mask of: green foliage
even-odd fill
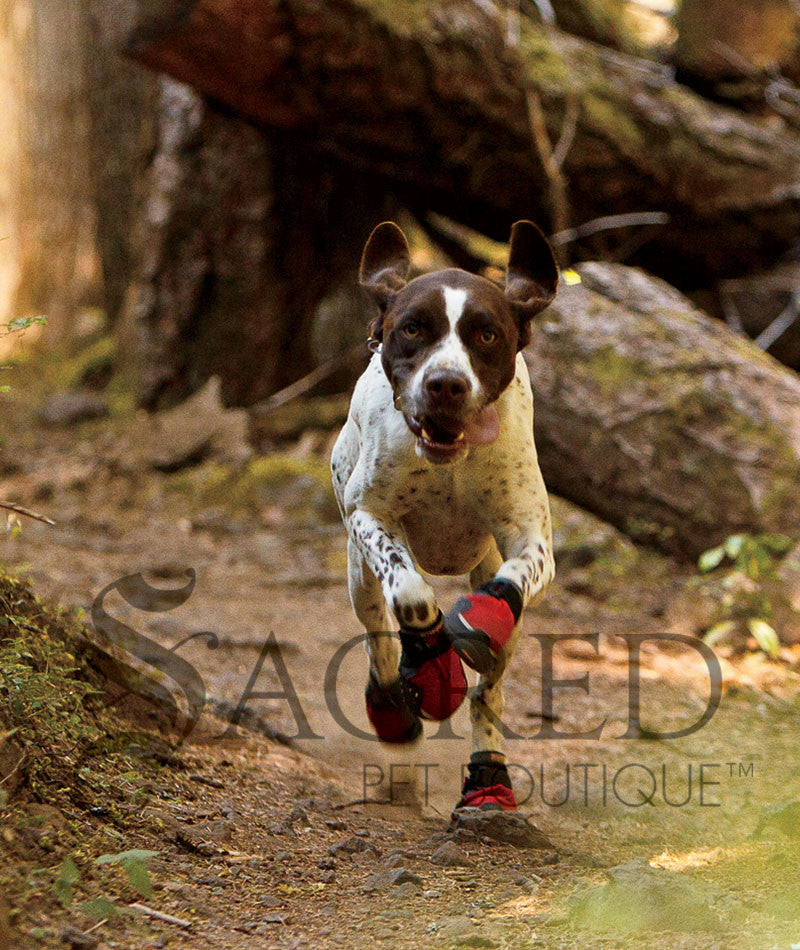
[[[29,786],[36,790],[39,785],[55,781],[60,786],[70,786],[77,771],[79,760],[104,734],[86,704],[99,690],[87,677],[77,658],[82,645],[77,626],[70,615],[45,608],[34,596],[27,585],[0,572],[0,730],[21,749],[20,772]]]
[[[85,915],[97,920],[105,920],[120,912],[114,902],[104,897],[95,897],[81,904],[80,909]]]
[[[0,335],[9,335],[12,333],[24,331],[35,325],[43,326],[47,324],[47,317],[40,315],[31,317],[17,317],[8,322],[4,330],[0,331]]]
[[[68,855],[64,860],[55,879],[53,886],[56,896],[61,904],[65,906],[69,905],[72,900],[72,893],[74,885],[78,882],[80,876],[78,869],[71,856]]]
[[[146,864],[146,860],[159,854],[159,852],[140,849],[132,849],[113,854],[105,854],[96,859],[95,864],[99,866],[108,865],[121,867],[125,873],[130,883],[143,897],[148,898],[152,897],[152,888]]]
[[[772,590],[777,580],[777,567],[781,560],[797,543],[789,537],[773,534],[735,534],[727,538],[723,544],[703,552],[698,559],[698,567],[702,573],[709,574],[721,568],[719,579],[721,592],[717,617],[705,634],[705,641],[712,645],[740,634],[749,633],[763,652],[773,658],[779,656],[780,644],[778,634],[773,625],[776,604]]]
[[[47,324],[47,318],[41,315],[30,317],[17,317],[8,322],[4,327],[0,327],[0,336],[5,336],[24,331],[35,325],[43,326]],[[10,390],[10,385],[4,384],[0,386],[0,394],[8,393]]]

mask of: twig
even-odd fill
[[[670,217],[666,212],[633,212],[593,219],[575,228],[559,231],[550,237],[551,242],[556,245],[563,245],[592,235],[599,232],[634,226],[651,225],[663,225],[669,223]]]
[[[431,213],[418,219],[421,226],[432,239],[437,244],[450,256],[457,266],[476,271],[490,264],[500,267],[501,257],[506,257],[501,242],[484,242],[497,245],[497,254],[473,251],[470,246],[471,236],[485,237],[472,229],[437,214]],[[602,231],[613,230],[638,226],[663,225],[669,222],[670,216],[663,212],[633,212],[594,219],[576,227],[551,235],[550,242],[557,246],[567,244]]]
[[[12,511],[14,512],[52,526],[55,526],[56,522],[45,516],[12,502],[0,501],[0,508]]]
[[[257,416],[266,414],[299,396],[304,394],[343,366],[355,355],[364,351],[365,343],[359,342],[344,352],[326,361],[307,374],[288,386],[271,395],[250,408],[250,414]]]
[[[732,331],[741,333],[744,332],[744,327],[740,313],[730,293],[723,288],[720,288],[719,293],[720,302],[727,325]]]
[[[191,928],[192,924],[191,922],[159,911],[139,903],[132,903],[127,906],[153,919],[178,926],[186,929]]]
[[[576,133],[579,114],[579,105],[578,100],[573,94],[569,94],[567,99],[564,120],[561,133],[553,154],[553,160],[557,167],[561,169],[572,145]]]
[[[384,799],[360,798],[345,803],[341,803],[333,806],[335,810],[342,810],[351,807],[370,804],[387,805],[395,804],[392,799]]]
[[[528,86],[525,91],[525,100],[532,139],[549,184],[549,196],[553,228],[557,233],[567,228],[569,210],[566,180],[555,158],[555,153],[547,130],[545,116],[540,97],[534,89]]]
[[[754,340],[755,344],[766,351],[800,318],[800,288],[794,290],[786,307]]]
[[[542,20],[547,25],[552,26],[556,26],[556,17],[554,8],[549,0],[532,0],[538,10]]]
[[[110,918],[106,918],[99,921],[85,931],[83,931],[87,934],[91,933],[109,921]]]

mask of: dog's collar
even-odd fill
[[[375,354],[381,352],[382,346],[382,341],[374,337],[369,337],[367,341],[367,346],[371,353]],[[393,388],[393,402],[395,410],[402,412],[402,399],[400,394],[396,393]]]

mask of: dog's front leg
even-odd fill
[[[360,509],[353,512],[347,519],[348,534],[381,586],[385,599],[402,627],[408,629],[424,630],[436,621],[439,612],[434,591],[418,571],[402,537],[399,527],[393,525],[387,520]]]

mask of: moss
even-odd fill
[[[582,101],[582,107],[588,123],[600,134],[605,138],[611,137],[617,147],[624,151],[639,154],[646,146],[643,135],[632,117],[621,109],[618,104],[604,99],[600,94],[586,96]]]
[[[543,31],[528,25],[521,33],[519,48],[520,56],[524,64],[535,78],[537,86],[553,87],[555,92],[575,88],[575,77],[564,55],[557,50],[552,42]]]
[[[220,507],[233,514],[257,517],[267,508],[278,508],[292,516],[293,520],[304,525],[322,521],[338,521],[338,508],[335,501],[327,462],[318,457],[299,458],[279,452],[254,459],[238,470],[213,461],[170,477],[170,487],[185,496],[192,507],[199,508]]]
[[[46,350],[33,350],[21,353],[14,361],[17,371],[14,384],[21,389],[34,389],[43,394],[80,388],[102,389],[106,387],[113,376],[117,353],[117,342],[112,335],[101,335],[82,339]]]
[[[17,751],[17,763],[12,773],[3,775],[3,780],[16,779],[9,785],[26,787],[36,794],[48,785],[67,786],[76,780],[80,760],[103,736],[100,711],[91,700],[100,693],[101,678],[84,663],[86,642],[76,615],[44,605],[34,595],[26,583],[0,570],[0,715],[0,731],[5,741],[12,736],[11,747],[4,741],[0,745],[0,771],[6,772],[10,748]]]
[[[401,35],[412,36],[420,36],[431,24],[431,11],[434,5],[430,0],[406,0],[402,3],[397,3],[392,0],[357,0],[356,6],[372,15],[374,19],[391,27],[393,32]]]
[[[613,393],[626,386],[635,383],[640,383],[646,378],[647,366],[643,362],[632,359],[620,353],[612,345],[606,345],[596,350],[580,364],[580,372],[590,377],[595,384],[604,392]]]

